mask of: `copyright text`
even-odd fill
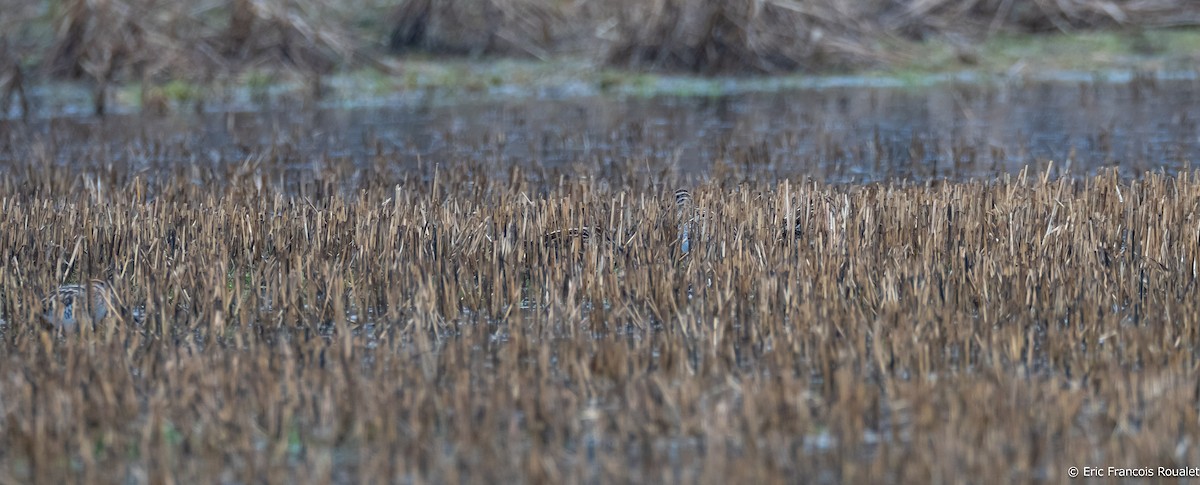
[[[1098,467],[1085,466],[1083,467],[1070,467],[1067,471],[1070,478],[1082,477],[1087,478],[1132,478],[1155,477],[1200,478],[1200,467],[1116,467],[1112,466]]]

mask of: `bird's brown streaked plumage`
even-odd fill
[[[693,226],[696,221],[696,216],[692,214],[694,205],[693,199],[689,191],[681,188],[675,191],[675,198],[678,211],[679,225],[678,230],[679,236],[679,246],[680,250],[683,254],[687,254],[690,250],[693,230]]]
[[[809,212],[803,208],[797,208],[791,218],[787,220],[781,229],[779,239],[784,240],[789,239],[789,237],[793,239],[801,239],[803,236],[803,229],[801,223],[802,218]]]
[[[118,316],[126,310],[109,283],[99,280],[93,280],[86,284],[70,284],[61,286],[43,300],[45,308],[44,323],[52,327],[61,327],[67,330],[74,329],[82,320],[82,316],[86,313],[93,323],[101,321],[110,316]]]
[[[579,238],[585,241],[589,240],[591,236],[591,231],[584,226],[579,228],[572,228],[564,230],[558,230],[550,231],[544,234],[543,239],[544,243],[548,245],[568,241],[574,238]]]

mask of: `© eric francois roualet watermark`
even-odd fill
[[[1158,477],[1181,478],[1200,478],[1200,467],[1169,467],[1165,466],[1149,467],[1085,466],[1081,467],[1072,466],[1067,469],[1068,478],[1143,478]]]

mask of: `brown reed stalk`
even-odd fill
[[[801,181],[688,185],[695,230],[691,249],[680,259],[675,189],[628,174],[609,181],[529,176],[523,186],[469,164],[439,169],[436,177],[378,176],[361,190],[338,189],[360,167],[326,160],[299,176],[286,159],[265,157],[253,169],[240,163],[170,166],[149,179],[121,168],[56,171],[34,156],[0,177],[0,319],[0,479],[21,482],[33,479],[223,481],[287,480],[574,481],[604,480],[785,481],[804,473],[821,482],[947,481],[966,474],[1031,481],[1061,478],[1070,464],[1100,461],[1178,466],[1196,461],[1196,424],[1197,259],[1200,255],[1197,173],[1053,177],[1050,170],[987,181],[838,185]],[[48,331],[37,325],[45,294],[61,284],[105,278],[141,321],[104,319],[78,332]]]

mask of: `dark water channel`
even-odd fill
[[[138,115],[45,118],[27,125],[13,120],[0,122],[0,162],[10,166],[33,156],[81,166],[127,161],[131,168],[151,173],[157,168],[180,163],[240,163],[264,155],[302,172],[316,160],[338,159],[344,163],[367,164],[383,160],[397,171],[465,161],[506,169],[511,163],[567,170],[583,166],[623,172],[670,173],[698,177],[736,175],[749,178],[810,177],[834,182],[983,178],[1019,171],[1024,165],[1042,171],[1050,159],[1076,176],[1115,166],[1131,177],[1149,170],[1179,171],[1200,155],[1200,80],[1135,80],[1124,83],[969,83],[907,88],[849,87],[740,94],[721,97],[592,97],[456,103],[400,103],[387,107],[301,109],[271,108],[150,118]]]

